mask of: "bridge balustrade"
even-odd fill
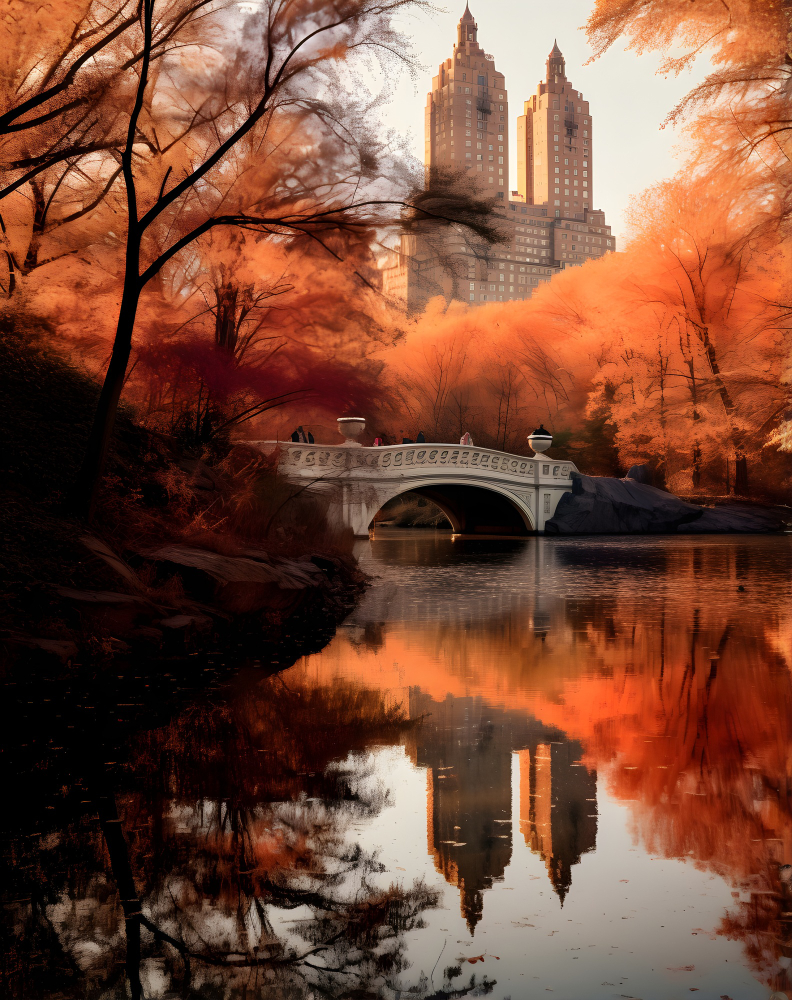
[[[526,533],[543,530],[564,492],[572,489],[573,462],[552,460],[543,455],[521,456],[471,445],[448,445],[441,443],[419,443],[366,448],[357,444],[325,445],[267,441],[248,441],[250,445],[268,452],[280,447],[282,455],[278,469],[285,478],[301,485],[312,479],[316,481],[316,490],[327,496],[335,516],[359,535],[366,535],[376,513],[385,503],[404,492],[418,493],[431,500],[445,512],[455,530],[466,533]]]

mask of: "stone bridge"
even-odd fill
[[[292,485],[308,487],[329,497],[331,517],[352,528],[356,536],[367,536],[375,515],[386,502],[408,491],[427,498],[441,509],[457,533],[472,534],[524,535],[536,532],[543,533],[546,521],[551,518],[562,494],[572,488],[571,473],[577,470],[572,462],[552,460],[540,454],[525,457],[470,445],[412,444],[365,448],[352,441],[343,445],[313,445],[288,442],[252,441],[247,443],[266,452],[281,447],[280,471]]]

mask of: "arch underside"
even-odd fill
[[[475,486],[464,483],[443,483],[405,485],[381,502],[380,506],[398,496],[409,493],[424,497],[436,505],[448,519],[455,533],[466,534],[521,536],[532,534],[535,530],[530,512],[524,509],[508,493],[489,486]]]

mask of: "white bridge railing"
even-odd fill
[[[434,489],[455,485],[477,486],[504,495],[517,508],[530,530],[543,531],[546,520],[551,517],[561,496],[572,488],[572,473],[577,470],[570,461],[554,461],[541,454],[520,456],[470,445],[449,445],[438,443],[420,443],[375,447],[362,447],[354,442],[338,445],[321,445],[292,442],[248,441],[249,445],[266,452],[281,449],[279,470],[287,479],[298,485],[314,480],[318,491],[328,495],[336,516],[360,535],[366,535],[372,519],[384,503],[403,492],[418,489]]]
[[[307,472],[312,475],[320,470],[351,474],[349,478],[383,475],[421,474],[429,469],[465,470],[484,477],[495,472],[501,476],[524,478],[532,482],[559,479],[570,481],[570,473],[576,469],[572,462],[552,461],[541,456],[537,458],[513,455],[495,450],[471,446],[435,444],[416,444],[373,447],[362,447],[354,445],[310,445],[291,442],[249,441],[248,444],[269,452],[277,447],[283,451],[281,466],[284,472]]]

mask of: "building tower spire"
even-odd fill
[[[458,44],[461,48],[468,41],[475,43],[477,42],[477,24],[469,9],[469,4],[466,2],[466,8],[458,24]]]
[[[548,57],[546,65],[546,81],[549,83],[558,83],[562,82],[566,79],[565,72],[565,60],[557,44],[557,40],[554,40],[554,45],[552,50]]]

